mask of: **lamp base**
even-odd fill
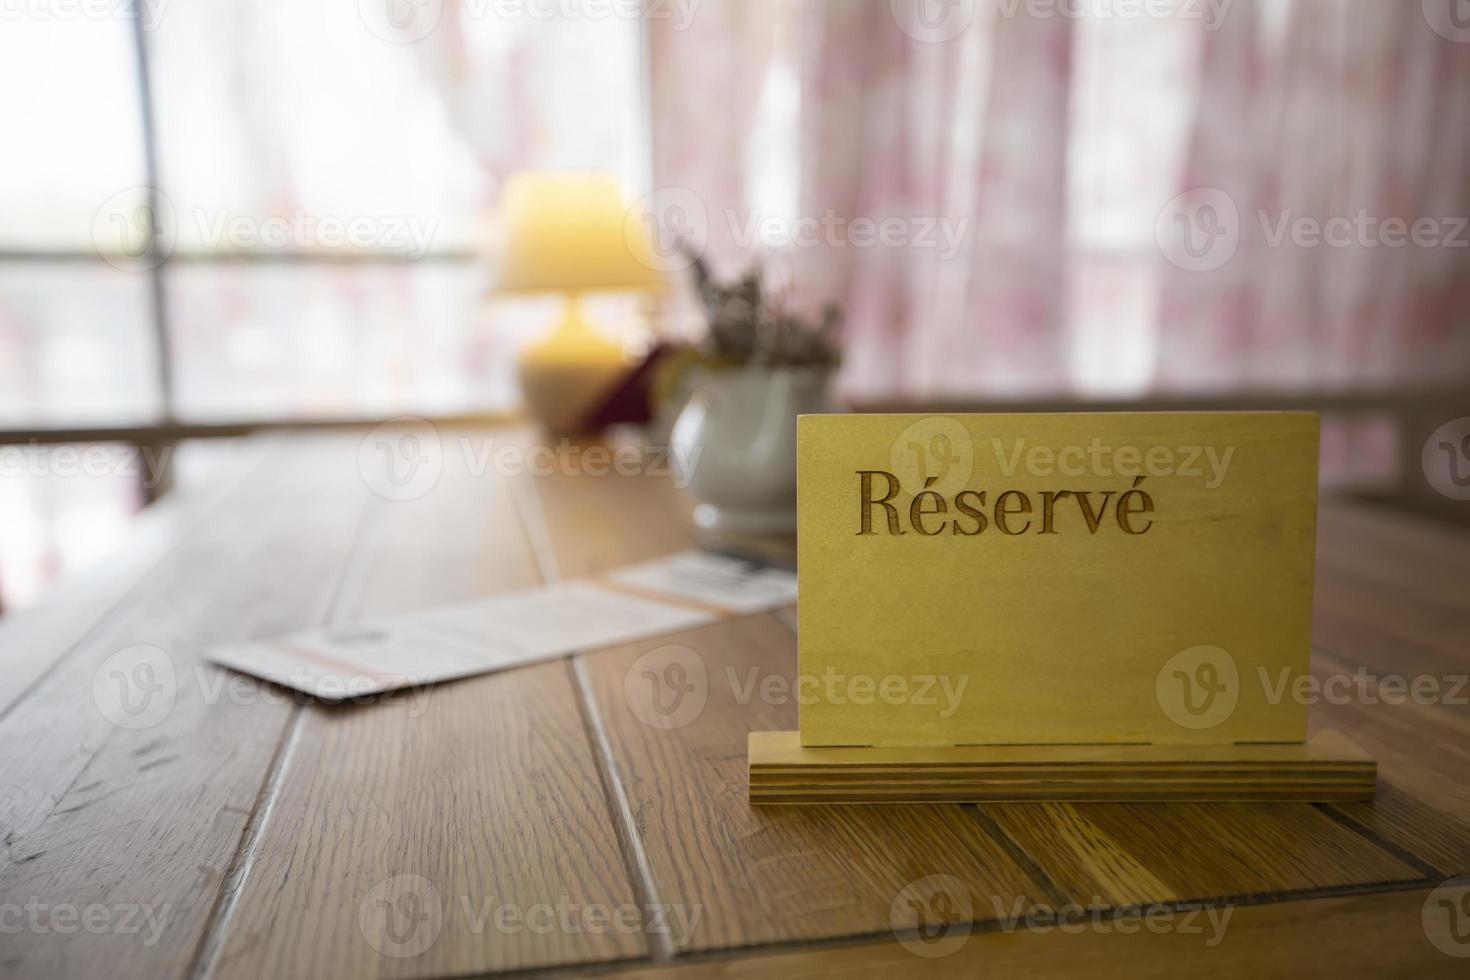
[[[547,336],[525,348],[520,358],[518,377],[526,414],[554,437],[572,437],[589,433],[594,410],[628,368],[622,347],[602,334],[583,317],[581,300],[573,295],[568,301],[564,317]]]

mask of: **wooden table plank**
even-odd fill
[[[1319,517],[1319,542],[1329,545],[1328,553],[1346,552],[1357,557],[1366,554],[1392,558],[1395,563],[1439,571],[1441,576],[1463,583],[1470,575],[1470,528],[1381,505],[1368,504],[1341,497],[1323,497]],[[1458,592],[1460,598],[1469,598]]]
[[[1371,683],[1366,690],[1366,699],[1355,696],[1346,701],[1326,700],[1312,707],[1314,725],[1350,732],[1356,743],[1376,757],[1380,770],[1379,797],[1370,803],[1335,804],[1331,809],[1427,863],[1441,876],[1470,873],[1470,786],[1464,775],[1470,771],[1470,711],[1463,707],[1417,704],[1411,699],[1385,699],[1381,690]],[[1320,678],[1330,673],[1349,673],[1349,666],[1320,653],[1314,660]]]
[[[758,697],[742,702],[728,672],[740,680],[772,678],[789,684],[795,673],[795,638],[780,617],[765,615],[734,620],[695,631],[580,658],[634,822],[640,851],[646,857],[649,893],[699,925],[690,934],[669,936],[675,950],[688,951],[869,933],[889,929],[893,905],[910,883],[936,873],[955,876],[980,892],[1027,902],[1039,893],[1029,875],[973,816],[958,806],[750,808],[745,796],[745,741],[749,730],[796,727],[796,703],[766,704]],[[688,506],[667,482],[653,477],[579,478],[560,474],[532,480],[550,559],[563,575],[583,574],[690,546],[695,538],[687,521]],[[704,710],[684,727],[661,731],[640,720],[624,692],[631,667],[651,651],[672,649],[700,661],[708,680]]]
[[[646,474],[634,475],[577,476],[568,473],[540,476],[525,475],[517,484],[529,532],[538,546],[545,576],[566,579],[584,576],[696,546],[698,539],[692,521],[692,506],[667,477]]]
[[[0,721],[0,784],[11,789],[5,802],[7,831],[0,859],[0,894],[51,907],[104,909],[104,930],[35,928],[5,936],[0,971],[18,975],[177,977],[187,972],[291,712],[289,704],[262,701],[260,684],[229,687],[226,673],[202,665],[200,650],[205,644],[271,634],[321,620],[357,529],[361,505],[343,468],[298,470],[296,463],[320,459],[328,445],[301,439],[272,454],[267,468],[228,497],[232,521],[207,522],[117,610]],[[140,643],[160,648],[152,699],[142,701],[143,687],[133,689],[138,714],[102,713],[93,686],[109,684],[108,663],[113,654]]]
[[[1466,960],[1452,957],[1431,942],[1423,926],[1424,909],[1434,893],[1425,889],[1232,908],[1220,927],[1225,910],[1201,912],[1187,920],[1177,911],[1164,927],[1135,921],[1126,933],[1119,920],[1072,919],[1066,931],[1057,926],[1032,930],[969,933],[949,955],[923,959],[898,941],[764,954],[740,959],[717,959],[682,965],[629,969],[615,974],[628,980],[675,980],[682,977],[740,979],[780,976],[887,979],[919,973],[932,978],[1017,977],[1038,978],[1125,977],[1131,980],[1174,980],[1179,977],[1205,976],[1292,980],[1304,976],[1331,976],[1340,980],[1394,978],[1462,978]]]
[[[703,912],[697,932],[675,940],[679,950],[703,950],[765,943],[823,939],[888,930],[895,904],[910,884],[931,875],[949,875],[965,883],[977,895],[998,896],[1005,905],[1040,900],[1044,895],[1025,870],[974,816],[961,806],[751,807],[746,798],[745,741],[749,731],[795,728],[796,702],[769,703],[757,694],[742,703],[745,685],[774,679],[789,685],[795,674],[794,639],[784,622],[765,614],[586,657],[585,664],[652,872],[655,891],[663,902]],[[703,665],[706,702],[696,718],[676,729],[656,729],[640,686],[645,669],[659,675],[672,663]]]
[[[1380,761],[1380,793],[1374,802],[1335,806],[1329,809],[1446,875],[1470,872],[1470,789],[1463,776],[1470,766],[1470,650],[1463,639],[1470,634],[1470,532],[1423,518],[1345,502],[1324,503],[1318,559],[1318,586],[1314,620],[1314,674],[1319,686],[1312,694],[1312,725],[1343,729]],[[1385,692],[1384,681],[1400,686]]]
[[[209,976],[225,977],[421,976],[468,973],[630,958],[647,952],[642,932],[573,918],[576,928],[542,927],[543,911],[570,907],[574,917],[637,907],[566,662],[556,662],[440,685],[367,707],[305,710],[297,721],[267,817],[251,847],[242,881],[222,921],[220,939],[208,958]],[[356,554],[336,620],[347,621],[536,584],[538,576],[507,485],[492,473],[473,477],[459,453],[446,452],[439,486],[421,499],[380,504]],[[438,911],[416,927],[376,904],[384,898]],[[504,907],[535,918],[529,922],[497,918]]]
[[[1068,902],[1090,906],[1257,896],[1424,881],[1424,869],[1400,859],[1313,806],[1292,804],[1017,804],[987,806],[982,809],[1038,863]]]
[[[1376,676],[1463,675],[1470,670],[1470,646],[1464,641],[1470,626],[1470,609],[1454,609],[1429,599],[1403,593],[1388,593],[1380,588],[1346,577],[1329,568],[1319,572],[1314,604],[1313,644],[1354,669],[1361,666]]]
[[[1317,565],[1391,595],[1432,602],[1449,609],[1470,611],[1470,532],[1452,525],[1409,514],[1338,500],[1324,500],[1319,510]]]
[[[1314,613],[1313,644],[1353,667],[1363,666],[1376,675],[1465,673],[1470,667],[1470,648],[1464,639],[1470,626],[1470,532],[1424,518],[1348,502],[1328,500],[1321,507]]]

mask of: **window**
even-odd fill
[[[50,450],[29,444],[29,430],[500,412],[513,407],[515,351],[557,312],[552,302],[492,300],[481,255],[498,189],[509,174],[526,169],[594,169],[616,171],[636,191],[646,168],[640,21],[619,16],[514,16],[494,4],[423,5],[433,23],[374,20],[374,4],[302,4],[284,0],[205,0],[171,5],[140,0],[136,5],[29,5],[0,29],[0,133],[0,429],[12,433],[3,462],[19,479],[6,481],[0,553],[0,607],[30,600],[44,581],[116,539],[124,516],[142,503],[134,480],[81,474],[51,481]]]

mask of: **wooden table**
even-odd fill
[[[666,477],[529,472],[487,460],[486,445],[528,446],[522,431],[444,431],[443,474],[418,500],[390,501],[370,491],[359,468],[360,435],[252,439],[208,485],[186,488],[146,515],[130,548],[102,569],[0,625],[0,975],[148,977],[448,976],[557,968],[581,972],[887,975],[899,973],[1174,976],[1187,970],[1271,976],[1330,971],[1342,976],[1465,975],[1469,964],[1431,942],[1432,888],[1470,869],[1470,690],[1429,704],[1385,702],[1386,674],[1442,678],[1444,694],[1470,669],[1470,536],[1395,514],[1332,501],[1322,507],[1314,670],[1320,679],[1367,670],[1361,690],[1313,708],[1314,725],[1346,729],[1381,760],[1382,785],[1375,804],[891,806],[752,810],[745,801],[745,733],[796,727],[796,704],[741,694],[749,678],[794,674],[793,614],[757,615],[663,639],[430,688],[422,696],[359,706],[300,705],[277,689],[202,665],[204,646],[463,599],[584,574],[690,546],[688,508]],[[648,650],[671,642],[693,649],[708,669],[708,703],[692,723],[665,731],[640,722],[623,690],[631,666]],[[176,673],[171,710],[147,728],[121,727],[102,715],[92,691],[115,652],[143,643],[165,650]],[[948,956],[923,958],[934,946],[891,925],[918,882],[939,874],[948,885]],[[1186,912],[1202,902],[1231,915],[1222,935]],[[389,941],[364,921],[404,915]]]

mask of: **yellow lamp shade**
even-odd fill
[[[495,292],[589,292],[651,290],[663,285],[649,231],[641,214],[631,208],[614,176],[598,173],[530,173],[512,176],[501,193],[499,251]]]

